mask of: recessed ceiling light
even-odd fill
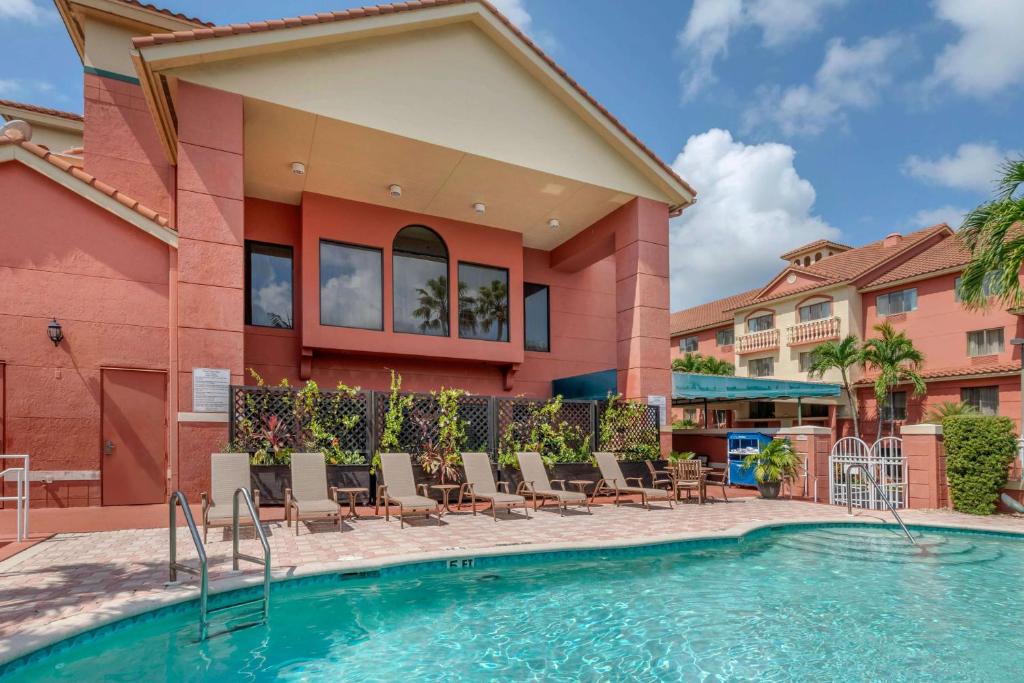
[[[396,184],[389,185],[389,195],[394,198],[400,198],[402,194],[402,189],[400,185]]]
[[[483,202],[478,202],[473,204],[473,210],[478,214],[484,214],[486,211],[486,206]]]
[[[560,227],[560,222],[557,218],[553,218],[548,221],[548,227],[552,230],[558,230]]]

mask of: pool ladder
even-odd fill
[[[871,483],[880,498],[889,509],[909,541],[913,545],[917,545],[917,542],[911,534],[894,506],[878,484],[873,476],[864,464],[854,463],[847,466],[845,470],[845,479],[848,514],[852,516],[852,504],[851,471],[857,469]]]
[[[269,616],[271,569],[271,551],[264,531],[254,508],[250,494],[245,488],[237,488],[233,496],[233,508],[232,529],[233,545],[232,562],[234,571],[239,569],[239,559],[262,565],[264,569],[262,597],[226,605],[212,609],[208,608],[208,557],[189,507],[187,499],[181,491],[176,491],[169,497],[169,580],[175,583],[178,571],[200,576],[199,641],[207,640],[209,615],[262,602],[262,618],[259,623],[266,624]],[[199,562],[198,568],[176,562],[176,541],[177,533],[176,514],[179,504],[184,514],[186,523],[197,551]],[[261,558],[239,552],[239,497],[244,501],[263,551]]]

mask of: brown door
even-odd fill
[[[158,504],[165,500],[166,466],[166,375],[162,372],[104,369],[101,378],[102,392],[102,499],[104,505]]]

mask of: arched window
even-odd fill
[[[410,225],[399,231],[393,241],[393,328],[395,332],[422,334],[437,336],[450,336],[450,325],[448,251],[442,238],[430,228],[420,225]]]

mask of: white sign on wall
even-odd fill
[[[210,412],[221,413],[228,412],[230,397],[230,370],[213,368],[194,368],[192,373],[193,407],[193,412]]]
[[[668,424],[667,417],[667,398],[663,395],[647,395],[647,404],[650,406],[655,406],[658,408],[659,416],[659,423],[663,426]]]

